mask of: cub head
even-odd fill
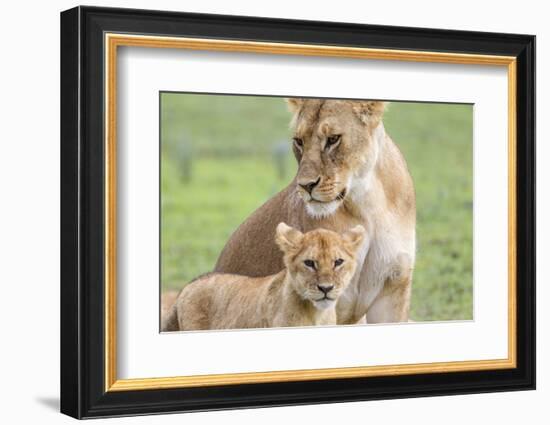
[[[379,149],[379,140],[384,133],[381,124],[386,102],[376,101],[363,101],[290,98],[287,102],[293,117],[291,126],[293,130],[293,151],[299,165],[296,181],[296,189],[304,201],[307,213],[313,217],[318,218],[332,215],[349,196],[353,197],[355,192],[366,186],[366,182],[377,161]]]
[[[333,306],[335,302],[348,285],[356,270],[358,252],[365,242],[366,236],[364,228],[359,225],[342,234],[323,229],[319,229],[303,233],[281,222],[276,229],[276,241],[284,255],[284,262],[291,279],[294,290],[305,300],[311,301],[316,308],[323,309]]]

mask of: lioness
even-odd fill
[[[357,262],[356,253],[366,245],[364,228],[359,225],[341,235],[321,228],[304,234],[281,222],[277,227],[275,240],[283,255],[285,268],[276,274],[265,277],[254,278],[238,275],[213,273],[197,279],[184,288],[162,324],[162,331],[189,330],[228,329],[323,325],[336,324],[336,301],[347,286],[355,272]]]
[[[260,276],[277,272],[284,264],[272,237],[279,222],[283,221],[302,231],[324,227],[339,232],[358,224],[368,228],[371,241],[369,252],[358,253],[359,267],[351,283],[337,304],[338,323],[349,324],[365,320],[370,323],[408,321],[412,276],[415,254],[415,233],[416,211],[414,187],[404,159],[398,148],[386,133],[382,121],[385,106],[384,102],[310,99],[293,98],[287,101],[293,114],[292,127],[294,131],[293,150],[299,165],[297,175],[288,187],[269,200],[249,217],[233,234],[223,249],[215,268],[216,272]],[[407,254],[411,267],[399,274],[400,278],[394,280],[393,264],[399,264],[399,254]]]

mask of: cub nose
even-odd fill
[[[305,183],[299,183],[300,186],[310,194],[311,194],[314,188],[318,185],[320,181],[320,176],[316,181],[312,181]]]
[[[327,294],[334,288],[334,285],[330,284],[321,284],[317,285],[318,289],[326,295]]]

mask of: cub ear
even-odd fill
[[[349,244],[354,251],[357,251],[362,245],[366,238],[366,232],[365,228],[361,225],[357,225],[344,233],[343,236],[344,240]]]
[[[277,244],[284,253],[292,252],[300,248],[301,243],[303,238],[303,233],[281,222],[276,229],[276,235],[275,240]]]
[[[300,98],[287,98],[286,100],[288,108],[291,113],[296,114],[304,104],[304,99]]]
[[[362,122],[368,125],[377,126],[381,120],[383,116],[387,106],[387,102],[379,101],[353,101],[352,108],[355,113]]]

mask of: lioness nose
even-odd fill
[[[334,287],[334,285],[328,284],[321,284],[317,285],[318,289],[325,294],[329,293]]]
[[[307,183],[299,183],[300,186],[309,193],[311,194],[314,188],[318,185],[320,181],[320,177],[315,181],[311,181]]]

